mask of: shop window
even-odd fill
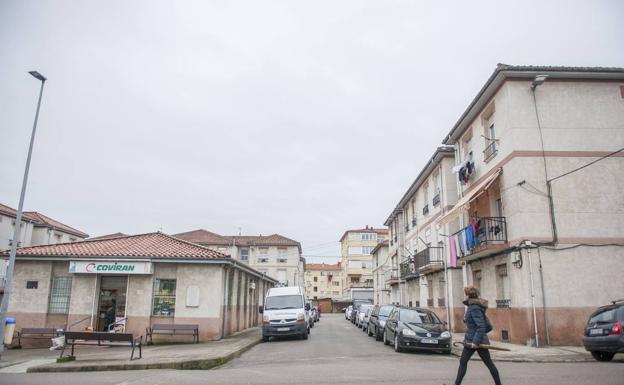
[[[72,277],[53,277],[49,300],[48,313],[51,314],[68,314],[71,294],[72,282]]]
[[[152,315],[156,316],[173,317],[175,313],[176,279],[160,279],[156,278],[154,282],[153,310]]]
[[[26,288],[29,289],[38,289],[38,281],[27,281],[26,284]]]

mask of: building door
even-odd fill
[[[128,280],[128,276],[101,276],[98,306],[98,314],[97,331],[109,331],[109,328],[114,328],[115,330],[123,332],[125,324],[126,293]]]

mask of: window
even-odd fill
[[[349,268],[356,269],[372,269],[372,261],[351,260],[350,260],[348,266]]]
[[[467,157],[472,150],[472,143],[471,145],[472,137],[472,126],[467,132],[462,139],[462,150],[464,158]]]
[[[338,281],[333,281],[332,284],[334,286],[340,286],[340,282]]]
[[[27,281],[26,284],[26,289],[38,289],[38,281]]]
[[[501,217],[503,217],[503,206],[501,198],[497,199],[496,198],[495,204],[496,216]]]
[[[497,150],[497,144],[495,127],[492,114],[484,122],[484,138],[485,142],[484,159],[487,160],[496,154]]]
[[[258,257],[257,260],[258,263],[267,263],[269,262],[269,258],[267,257]]]
[[[50,314],[68,314],[71,294],[72,282],[72,277],[54,277],[52,281],[52,285],[50,293],[48,312]]]
[[[158,278],[154,280],[153,310],[152,315],[157,316],[173,317],[175,313],[176,279],[160,279]]]
[[[249,248],[241,248],[240,251],[240,260],[243,261],[248,261],[249,257]]]
[[[432,279],[428,279],[427,282],[428,295],[428,299],[433,300],[434,295],[433,292],[433,281]],[[432,306],[431,304],[430,306]]]
[[[377,234],[375,233],[361,233],[361,240],[366,241],[372,241],[377,239]]]
[[[317,292],[318,291],[318,287],[316,286],[314,286],[313,289],[314,292]]]
[[[429,199],[429,184],[427,183],[423,185],[423,190],[424,204],[425,206],[428,205]]]
[[[318,277],[313,277],[313,281],[316,282],[318,282]]]
[[[479,293],[481,290],[481,283],[482,277],[481,270],[476,270],[472,272],[473,280],[473,286],[479,290]]]
[[[440,190],[441,192],[440,183],[440,174],[438,173],[433,176],[433,188],[434,190],[433,205],[436,206],[440,204]]]
[[[496,275],[497,283],[496,281],[497,295],[497,300],[506,300],[510,299],[510,291],[509,278],[507,272],[507,264],[496,265]]]

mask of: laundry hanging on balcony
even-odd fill
[[[475,165],[472,159],[472,153],[470,153],[463,162],[453,167],[452,171],[458,174],[458,178],[461,184],[464,185],[468,183],[475,170]]]

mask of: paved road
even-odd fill
[[[3,374],[0,378],[0,384],[44,384],[49,385],[94,384],[130,385],[215,384],[231,385],[238,384],[325,384],[358,385],[387,383],[395,385],[410,384],[436,385],[451,384],[458,364],[456,357],[422,353],[396,353],[389,347],[367,336],[349,323],[340,315],[325,315],[313,330],[309,340],[274,341],[258,345],[242,356],[215,370],[205,371],[186,371],[162,370],[85,373],[33,374]],[[624,377],[624,363],[542,364],[497,363],[504,383],[516,385],[594,385],[621,385]],[[492,383],[488,372],[480,362],[471,362],[464,385],[482,385]]]

